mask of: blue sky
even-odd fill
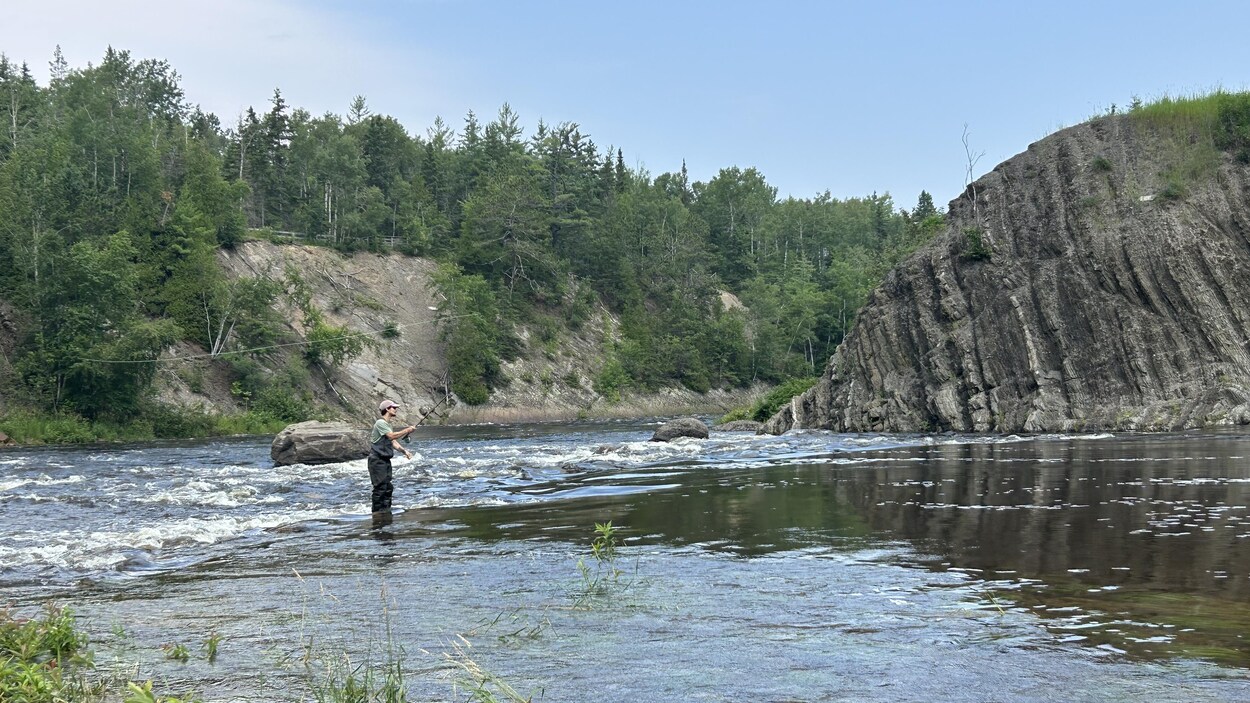
[[[290,104],[318,113],[344,113],[353,96],[363,93],[374,113],[395,115],[412,133],[423,134],[437,115],[457,129],[470,108],[487,121],[508,101],[530,134],[538,121],[576,121],[602,147],[621,146],[627,163],[656,175],[687,165],[692,178],[705,181],[727,166],[757,167],[782,196],[811,197],[826,190],[841,198],[889,192],[899,206],[911,207],[925,188],[941,206],[964,189],[967,159],[961,138],[966,124],[979,175],[1053,131],[1140,98],[1250,89],[1250,3],[1240,2],[797,2],[547,2],[446,0],[370,1],[217,0],[213,3],[135,0],[15,0],[2,15],[0,53],[29,63],[42,83],[57,43],[73,66],[99,61],[107,45],[130,50],[136,58],[166,58],[181,73],[188,97],[231,124],[248,105],[264,106],[277,86]]]

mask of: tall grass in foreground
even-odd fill
[[[8,609],[0,611],[0,701],[18,703],[94,703],[116,699],[125,694],[124,703],[194,703],[194,697],[177,698],[161,696],[154,692],[152,681],[137,683],[95,672],[87,635],[77,628],[74,617],[69,610],[49,605],[38,618],[20,618]]]
[[[0,610],[0,703],[200,703],[195,696],[173,697],[155,692],[152,680],[137,682],[95,670],[87,634],[78,629],[71,611],[48,605],[40,618],[19,618],[10,610]],[[296,660],[284,654],[280,666],[303,666],[306,696],[317,703],[406,703],[409,699],[405,674],[408,654],[392,628],[392,604],[385,584],[381,591],[385,642],[378,643],[370,634],[364,656],[353,656],[340,619],[334,618],[309,629],[308,600],[304,605],[297,642],[304,655]],[[442,675],[450,680],[453,693],[481,703],[531,703],[543,690],[525,696],[504,678],[483,666],[474,656],[472,644],[465,634],[454,634],[438,653],[420,652],[444,663]],[[595,524],[589,557],[576,562],[582,583],[575,593],[575,609],[593,598],[610,596],[633,582],[621,583],[623,572],[617,565],[619,541],[617,530],[609,521]],[[468,633],[475,637],[493,629],[497,641],[519,643],[536,639],[551,629],[547,617],[535,620],[517,610],[485,621]],[[210,630],[197,651],[209,664],[216,661],[222,637]],[[165,661],[184,663],[193,656],[193,649],[183,644],[173,643],[162,645]],[[324,644],[314,639],[316,632],[326,632],[332,638]],[[334,603],[339,601],[322,586],[320,593]],[[128,639],[119,625],[113,632],[120,640]]]
[[[306,673],[309,694],[316,703],[405,703],[409,700],[404,670],[408,662],[406,649],[398,641],[391,622],[391,603],[385,584],[380,593],[383,601],[382,619],[385,624],[385,642],[368,641],[368,652],[362,657],[355,657],[346,649],[344,641],[317,644],[310,633],[300,634],[304,651],[302,660]],[[472,644],[464,634],[455,634],[440,653],[420,650],[421,654],[443,661],[454,694],[466,694],[469,700],[485,703],[528,703],[534,696],[524,696],[505,680],[482,666],[472,655]],[[546,626],[545,620],[537,624],[527,624],[520,629],[499,635],[501,641],[536,637]],[[483,631],[497,627],[507,620],[501,615],[481,625]],[[309,626],[306,600],[302,627]],[[337,602],[335,597],[322,590],[322,594]]]
[[[531,703],[534,695],[524,696],[505,680],[480,666],[473,658],[470,653],[472,645],[465,637],[459,636],[451,645],[451,652],[445,652],[445,658],[459,669],[459,675],[453,679],[453,690],[457,692],[463,691],[469,695],[469,700],[481,703]]]

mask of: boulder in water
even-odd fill
[[[695,418],[679,418],[663,424],[656,430],[650,441],[661,441],[666,442],[679,437],[692,437],[702,439],[708,438],[708,428],[706,424]]]
[[[297,464],[320,464],[341,462],[365,458],[368,453],[367,430],[343,423],[331,423],[316,421],[310,421],[289,425],[276,436],[271,446],[271,457],[278,466]]]

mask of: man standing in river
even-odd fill
[[[406,437],[416,429],[415,424],[399,430],[393,430],[390,423],[397,414],[399,405],[392,400],[384,400],[379,405],[380,418],[375,422],[370,435],[370,450],[367,462],[372,486],[372,510],[374,514],[390,511],[393,491],[391,459],[396,449],[400,451],[410,460],[413,454],[399,444],[398,440]]]

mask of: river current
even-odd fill
[[[212,701],[308,701],[336,675],[395,663],[413,701],[465,700],[482,681],[550,701],[1108,701],[1250,701],[1250,436],[1237,431],[1152,435],[941,436],[851,435],[802,430],[777,437],[714,432],[710,439],[648,443],[655,422],[422,428],[412,461],[396,460],[396,514],[388,522],[370,519],[365,462],[274,468],[266,438],[0,451],[0,600],[25,613],[51,601],[69,606],[92,635],[98,664]],[[614,560],[600,568],[590,551],[595,525],[610,521],[619,542]],[[192,652],[185,664],[166,657],[176,644]],[[220,644],[214,662],[202,655],[210,639]]]

